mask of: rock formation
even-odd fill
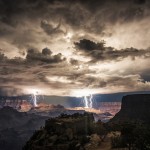
[[[11,99],[7,98],[5,99],[1,99],[0,102],[0,108],[7,107],[8,106],[13,108],[17,110],[25,112],[30,110],[32,107],[32,106],[29,102],[29,101],[21,99]]]
[[[48,117],[35,115],[36,114],[29,114],[25,112],[18,112],[17,110],[7,106],[0,109],[0,150],[18,150],[22,149],[22,148],[25,143],[34,132],[34,131],[38,129],[42,126],[44,125],[46,119],[47,121]]]
[[[150,94],[137,94],[133,95],[130,95],[124,96],[122,100],[122,104],[121,109],[110,122],[118,123],[119,122],[129,122],[127,121],[140,122],[138,121],[149,123],[150,121]]]
[[[93,115],[88,113],[82,114],[80,114],[76,113],[78,114],[69,115],[63,114],[59,117],[55,118],[52,118],[46,121],[45,126],[45,127],[40,130],[35,132],[34,134],[26,144],[23,149],[24,150],[33,150],[31,149],[37,150],[41,150],[39,149],[46,150],[48,149],[53,150],[63,150],[61,149],[68,150],[72,149],[77,150],[85,149],[88,150],[90,147],[90,150],[92,150],[100,144],[102,139],[101,139],[100,135],[106,134],[102,123],[100,122],[95,123]]]

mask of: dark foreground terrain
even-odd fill
[[[123,97],[121,109],[109,122],[105,123],[101,122],[102,121],[95,122],[95,114],[89,113],[85,113],[85,111],[79,112],[70,110],[67,114],[64,114],[64,108],[62,108],[61,114],[59,117],[60,111],[59,114],[56,110],[43,112],[40,107],[40,111],[35,109],[27,113],[23,112],[19,112],[11,107],[5,107],[0,109],[0,150],[21,150],[22,148],[25,150],[58,150],[62,149],[67,150],[108,150],[112,149],[125,150],[150,150],[150,94],[141,94],[139,95],[128,95]],[[54,118],[50,118],[51,115]],[[96,115],[97,119],[99,117]]]
[[[126,148],[130,150],[150,150],[150,104],[150,94],[138,94],[136,95],[128,95],[123,97],[122,102],[121,110],[116,114],[114,118],[113,118],[109,121],[108,126],[111,131],[118,131],[121,133],[112,138],[112,144],[111,144],[113,148]]]
[[[149,112],[150,104],[150,95],[146,94],[141,95],[130,95],[123,97],[121,109],[116,115],[115,117],[111,119],[108,123],[102,123],[101,121],[95,122],[94,119],[93,114],[87,113],[82,114],[66,115],[62,115],[56,118],[47,120],[44,127],[39,130],[35,131],[33,135],[23,148],[23,150],[41,150],[39,149],[46,150],[73,150],[108,150],[112,149],[125,150],[150,150],[150,110]]]
[[[84,149],[93,149],[93,147],[97,147],[102,141],[102,137],[106,134],[106,131],[104,127],[102,122],[94,122],[94,119],[93,114],[88,113],[80,114],[76,113],[78,114],[70,115],[63,115],[63,114],[59,117],[52,119],[47,120],[45,124],[45,127],[35,132],[28,142],[26,144],[23,149],[26,150],[33,150],[31,149],[37,150],[41,150],[39,149],[45,150],[49,150],[47,149],[54,150],[63,150],[61,149],[67,150],[71,149],[75,150]]]
[[[0,150],[21,150],[26,141],[29,139],[36,129],[38,129],[42,126],[44,125],[46,119],[48,119],[48,117],[40,116],[34,114],[30,114],[22,112],[18,112],[18,111],[10,107],[5,107],[1,109],[0,110]]]

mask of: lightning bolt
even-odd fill
[[[93,95],[91,94],[88,96],[84,96],[84,104],[85,108],[92,108],[93,106]]]
[[[31,94],[32,100],[31,98],[33,106],[35,107],[39,106],[37,104],[37,96],[38,92],[37,91],[33,91],[32,96]]]
[[[34,107],[37,107],[37,96],[35,92],[33,95],[33,103]]]

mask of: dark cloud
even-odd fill
[[[25,94],[22,92],[22,89],[16,88],[10,86],[6,87],[8,86],[2,86],[4,87],[0,87],[0,96],[13,96]]]
[[[107,82],[105,81],[103,81],[105,80],[99,77],[96,77],[88,75],[84,76],[85,75],[81,76],[77,79],[77,81],[82,83],[82,85],[83,83],[85,87],[92,88],[102,88],[107,86]]]
[[[100,42],[101,43],[96,43],[90,40],[86,39],[83,39],[78,42],[76,42],[74,43],[77,49],[78,49],[89,52],[95,50],[102,50],[100,51],[104,50],[105,46],[104,48],[104,43],[105,45],[104,41]]]
[[[75,59],[71,58],[70,61],[71,64],[74,65],[79,65],[79,61]]]
[[[100,1],[94,0],[77,0],[72,2],[72,0],[39,0],[35,1],[31,0],[21,0],[23,1],[15,0],[0,0],[0,37],[1,41],[0,43],[2,48],[7,48],[10,52],[15,47],[19,49],[20,52],[31,47],[35,47],[37,48],[41,45],[51,44],[58,39],[62,40],[64,35],[72,29],[75,35],[73,36],[78,39],[79,33],[77,32],[83,32],[87,38],[88,35],[92,35],[92,37],[96,35],[99,37],[104,36],[111,36],[116,33],[113,28],[114,26],[119,24],[121,25],[135,22],[135,27],[139,21],[146,20],[150,17],[150,2],[145,0],[124,0],[120,1],[116,0],[104,0]],[[141,26],[140,25],[139,29],[143,31],[147,31],[147,27]],[[147,46],[144,41],[142,45]],[[5,42],[7,46],[2,46]],[[143,32],[141,36],[145,36]],[[144,25],[148,24],[146,21]]]
[[[33,86],[40,85],[41,87],[45,85],[46,86],[48,85],[52,87],[57,87],[61,86],[54,83],[49,84],[49,80],[45,77],[49,75],[49,70],[53,68],[54,68],[53,71],[55,75],[60,73],[58,69],[60,64],[66,63],[66,59],[63,55],[59,53],[60,54],[53,55],[49,48],[44,48],[41,53],[35,49],[30,49],[27,51],[27,55],[25,59],[18,57],[13,58],[9,58],[2,53],[0,53],[0,84],[1,82],[0,89],[0,93],[2,93],[5,95],[17,95],[23,93],[24,93],[24,88],[29,86]],[[56,69],[57,67],[56,72],[55,71],[55,67]],[[53,74],[52,72],[51,70],[51,74]]]
[[[106,68],[105,75],[101,76],[100,72],[102,66],[91,66],[96,62],[101,61],[101,64],[109,62],[113,60],[116,64],[119,60],[122,61],[128,57],[132,58],[132,61],[136,63],[146,59],[147,63],[150,56],[150,50],[145,48],[149,47],[149,34],[150,0],[75,0],[77,1],[69,0],[0,0],[0,49],[3,49],[0,54],[0,86],[3,90],[3,93],[10,94],[21,92],[20,90],[11,90],[14,89],[24,89],[27,87],[34,86],[43,89],[49,89],[50,93],[47,94],[58,94],[58,89],[60,93],[59,94],[66,93],[69,95],[71,90],[83,88],[110,88],[115,89],[124,87],[126,89],[149,89],[149,83],[145,82],[149,80],[149,71],[147,71],[148,65],[140,64],[136,71],[132,68],[129,69],[123,68],[121,64],[111,75],[110,71],[113,68]],[[101,41],[101,39],[113,38],[114,35],[116,37],[109,44],[111,47],[105,45],[104,41]],[[115,48],[111,44],[116,43],[122,46],[125,42],[125,48]],[[127,46],[133,41],[135,41],[136,48],[126,48],[131,46]],[[74,43],[77,53],[73,53],[72,43]],[[66,59],[63,55],[68,56],[69,63],[67,63]],[[116,39],[120,41],[122,36],[124,41],[119,43]],[[85,62],[87,58],[92,60],[88,63]],[[52,47],[52,50],[43,47]],[[141,65],[144,70],[140,69]],[[140,44],[141,48],[137,48]],[[29,49],[27,53],[25,49]],[[41,51],[36,50],[41,48]],[[145,49],[141,49],[143,46]]]
[[[135,3],[142,5],[146,3],[146,0],[134,0]]]
[[[150,82],[150,69],[149,68],[144,70],[140,73],[140,74],[144,81]]]
[[[61,23],[61,22],[55,27],[54,27],[46,21],[44,20],[45,21],[41,21],[41,27],[47,34],[52,36],[54,34],[58,34],[56,35],[60,34],[63,34],[64,32],[60,29]]]
[[[78,0],[73,2],[68,0],[52,0],[54,1],[40,0],[35,1],[29,0],[21,0],[23,1],[15,0],[12,1],[8,0],[0,0],[0,10],[1,16],[0,21],[10,26],[14,27],[20,24],[28,19],[32,19],[34,20],[41,19],[41,26],[47,34],[62,33],[62,31],[60,28],[61,23],[60,22],[55,27],[42,19],[47,19],[52,21],[55,23],[61,18],[62,20],[73,27],[77,28],[79,27],[84,29],[96,31],[100,30],[100,28],[104,29],[105,24],[110,22],[115,23],[119,21],[130,21],[134,19],[143,19],[142,17],[146,15],[145,13],[149,12],[148,7],[150,4],[148,0],[126,0],[121,1],[115,0],[102,0],[104,1],[90,0],[85,1],[83,0]]]
[[[60,63],[48,63],[50,62],[38,63],[41,62],[41,58],[43,54],[35,50],[28,50],[28,54],[35,56],[35,60],[22,59],[16,58],[10,59],[8,58],[4,61],[0,63],[0,75],[1,91],[5,95],[17,95],[20,93],[24,93],[23,89],[29,88],[33,86],[42,89],[49,89],[48,94],[53,95],[57,94],[60,95],[63,93],[69,94],[72,89],[82,89],[86,88],[93,89],[106,89],[115,90],[113,89],[120,90],[149,90],[150,88],[149,84],[143,80],[143,79],[148,72],[143,71],[143,75],[135,74],[133,69],[130,73],[125,75],[119,74],[105,75],[105,76],[97,73],[98,70],[91,70],[83,64],[83,68],[77,69],[72,66],[77,65],[75,60],[72,60],[73,64],[71,65],[65,61]],[[53,56],[52,54],[47,56]],[[101,68],[98,69],[101,70]]]
[[[125,58],[130,57],[133,59],[135,59],[137,57],[149,58],[150,56],[150,49],[143,50],[143,49],[130,48],[122,49],[118,50],[112,47],[107,47],[105,46],[105,42],[103,41],[99,43],[96,43],[92,41],[85,39],[83,39],[78,42],[74,42],[77,52],[81,52],[82,55],[88,56],[92,58],[91,62],[102,61],[109,61],[113,60],[116,61],[121,60]]]
[[[51,49],[45,48],[41,50],[43,51],[41,52],[37,51],[39,50],[33,49],[29,49],[27,52],[26,59],[20,58],[22,57],[17,57],[10,59],[2,53],[0,53],[0,62],[8,63],[12,63],[17,65],[17,64],[21,63],[20,64],[32,63],[33,62],[35,63],[38,62],[36,63],[41,62],[50,64],[53,63],[60,63],[66,61],[66,59],[61,53],[55,54],[57,55],[52,55],[52,52],[49,50]]]
[[[66,59],[61,53],[54,55],[50,55],[53,53],[48,49],[46,48],[42,50],[42,53],[39,52],[33,49],[29,49],[27,52],[27,56],[26,57],[27,61],[34,61],[32,62],[36,61],[40,61],[46,63],[59,63],[65,61]]]
[[[42,49],[42,54],[45,55],[51,55],[52,53],[53,52],[49,49],[47,48],[43,48],[45,49]]]
[[[7,57],[2,53],[0,53],[0,62],[4,62],[3,61],[7,60]]]

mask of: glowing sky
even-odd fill
[[[150,91],[150,32],[150,0],[140,0],[35,0],[0,0],[0,94],[5,95],[9,95],[26,94],[31,93],[32,89],[36,89],[42,94],[64,96],[68,95],[73,96],[81,95],[81,91],[90,91],[91,94],[96,93],[108,93],[128,91]]]

